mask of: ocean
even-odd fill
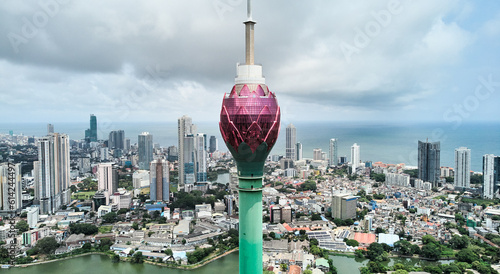
[[[466,147],[471,149],[471,170],[478,172],[482,172],[482,155],[487,154],[500,155],[500,123],[475,123],[463,124],[454,129],[451,124],[427,123],[389,124],[360,122],[356,123],[322,122],[298,122],[294,124],[297,130],[297,141],[303,144],[303,157],[312,159],[313,149],[318,148],[327,153],[329,149],[329,141],[332,137],[337,139],[339,152],[338,156],[346,156],[350,160],[350,147],[356,142],[360,147],[361,161],[383,162],[392,164],[403,163],[412,166],[417,166],[418,156],[417,152],[418,140],[441,141],[441,166],[454,167],[454,150],[459,147]],[[153,136],[153,142],[165,146],[177,145],[177,122],[158,123],[160,122],[102,123],[98,121],[98,139],[107,139],[110,131],[115,130],[124,130],[126,138],[130,138],[132,143],[137,142],[137,136],[144,131],[150,132]],[[8,134],[10,130],[16,135],[37,136],[45,136],[47,131],[47,123],[0,123],[0,134]],[[89,127],[89,123],[54,123],[55,132],[68,134],[71,139],[83,139],[85,130]],[[194,122],[200,132],[206,133],[208,137],[213,135],[218,139],[219,149],[223,151],[227,151],[220,134],[217,122],[209,123],[205,122],[201,123]],[[285,155],[285,132],[286,124],[282,124],[279,138],[271,154]]]

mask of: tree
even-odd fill
[[[20,220],[15,226],[15,228],[19,230],[20,233],[25,232],[29,230],[29,226],[27,222],[24,220]]]
[[[317,213],[313,213],[311,219],[312,221],[321,220],[322,220],[321,215]]]
[[[397,250],[400,254],[408,256],[412,256],[414,253],[413,254],[412,244],[409,242],[405,240],[401,240],[394,243],[394,245],[395,250]]]
[[[144,258],[142,254],[143,253],[139,251],[134,253],[131,259],[131,263],[143,264],[142,263],[144,262]]]
[[[69,225],[70,233],[73,234],[78,234],[82,233],[86,235],[90,235],[98,233],[98,227],[92,224],[80,223],[72,223]]]
[[[350,239],[346,241],[346,243],[348,246],[352,246],[354,247],[359,246],[359,242],[353,239]]]
[[[120,256],[117,254],[113,254],[112,258],[112,262],[115,263],[119,263],[120,261]]]
[[[385,251],[383,244],[380,244],[376,242],[372,243],[371,243],[367,249],[366,254],[366,258],[367,258],[373,261],[379,262],[388,260],[388,255],[387,251]]]
[[[75,185],[71,185],[70,188],[71,192],[73,193],[77,191],[77,187]]]
[[[117,214],[115,212],[111,212],[106,214],[104,214],[106,215],[102,216],[102,219],[103,223],[112,223],[116,222],[118,218],[117,219]]]
[[[424,235],[422,238],[422,243],[425,245],[431,243],[437,244],[437,240],[431,235]]]
[[[358,258],[363,259],[364,257],[363,251],[360,249],[356,249],[355,252],[355,257]]]
[[[139,224],[137,222],[133,222],[132,227],[134,230],[139,230]]]
[[[173,251],[171,249],[167,249],[163,252],[167,255],[172,256],[173,255]]]
[[[479,257],[476,252],[475,252],[470,248],[466,248],[461,250],[456,254],[456,257],[459,262],[461,262],[472,263],[479,260]]]
[[[283,263],[281,264],[280,265],[280,270],[282,271],[286,271],[288,268],[287,264]]]
[[[82,249],[87,251],[91,250],[92,247],[91,243],[85,243],[82,247]]]
[[[53,254],[55,251],[59,246],[59,245],[55,239],[54,237],[45,237],[36,242],[35,248],[39,251],[39,253],[50,255],[48,254]]]
[[[463,249],[468,247],[469,243],[469,237],[465,236],[453,235],[449,242],[450,246],[454,249]]]
[[[441,249],[439,245],[431,242],[423,246],[420,253],[422,256],[428,258],[432,260],[436,260],[440,258],[441,254]]]
[[[375,234],[384,233],[385,233],[385,230],[383,228],[379,227],[377,227],[375,231]]]

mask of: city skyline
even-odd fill
[[[482,120],[498,121],[499,113],[494,103],[499,86],[497,45],[499,41],[500,3],[489,1],[487,6],[472,1],[444,2],[421,1],[413,3],[393,1],[372,1],[368,4],[338,3],[290,3],[283,1],[254,3],[256,19],[261,25],[273,27],[259,29],[256,39],[267,44],[258,48],[256,53],[265,67],[264,73],[275,91],[279,92],[284,124],[304,120],[374,120],[387,115],[398,121],[443,121],[459,127],[460,123]],[[35,121],[53,123],[85,120],[89,112],[109,122],[154,120],[163,121],[164,117],[179,117],[187,113],[197,121],[217,121],[220,93],[230,88],[235,61],[244,62],[244,56],[240,50],[243,37],[238,25],[245,12],[244,1],[221,2],[167,3],[154,1],[145,3],[119,2],[69,2],[48,8],[35,2],[7,2],[0,5],[0,20],[4,27],[0,33],[0,59],[2,106],[12,122]],[[293,30],[285,23],[296,17],[298,13],[301,19],[293,22]],[[221,39],[228,36],[236,39]]]

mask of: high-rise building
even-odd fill
[[[21,164],[6,163],[2,163],[0,166],[0,212],[5,213],[10,213],[19,212],[22,208],[22,195],[21,172]]]
[[[193,145],[192,138],[195,133],[196,129],[192,123],[192,119],[185,115],[178,119],[178,147],[179,179],[179,187],[184,187],[186,180],[186,163],[189,170],[191,165],[194,171],[194,165],[192,160],[193,156],[192,153],[193,149]],[[188,145],[185,144],[185,139],[189,134],[190,136],[191,143]]]
[[[318,148],[314,148],[316,149],[313,149],[313,160],[322,160],[322,150]]]
[[[212,153],[218,150],[218,142],[216,137],[215,136],[211,136],[210,139],[209,152]]]
[[[125,141],[125,149],[126,151],[130,151],[131,146],[131,142],[129,138],[126,138]]]
[[[109,204],[109,200],[111,195],[112,195],[117,191],[118,187],[118,168],[111,163],[100,163],[97,168],[98,190],[103,191],[106,198],[106,204]]]
[[[463,147],[455,149],[455,171],[454,182],[455,188],[463,189],[466,188],[470,188],[470,172],[471,152],[469,148]]]
[[[358,167],[360,167],[360,146],[356,143],[354,143],[351,147],[351,160],[352,174],[355,174]]]
[[[196,166],[196,182],[206,182],[207,180],[207,153],[204,144],[205,144],[205,140],[206,134],[198,133],[195,139]]]
[[[296,158],[296,152],[295,147],[297,142],[296,139],[296,130],[295,126],[291,123],[287,126],[286,131],[286,158],[289,159],[295,160]]]
[[[178,150],[176,146],[169,146],[167,149],[168,158],[166,159],[170,162],[173,162],[178,160]]]
[[[196,177],[195,170],[196,172],[195,161],[195,152],[194,148],[195,144],[195,138],[192,134],[188,134],[184,136],[183,147],[183,151],[178,156],[182,155],[183,165],[182,163],[183,171],[182,176],[184,184],[183,186],[185,191],[188,192],[194,190],[194,184],[196,181]],[[181,174],[179,174],[179,178],[181,178]],[[179,166],[181,163],[179,160]]]
[[[162,159],[158,159],[151,162],[150,165],[150,199],[153,201],[162,201],[169,202],[169,171],[168,162]]]
[[[55,133],[39,139],[38,148],[38,163],[34,164],[35,171],[37,179],[35,182],[36,191],[35,202],[40,204],[40,210],[41,214],[47,214],[54,213],[61,205],[69,203],[71,194],[69,190],[70,176],[70,165],[69,142],[68,136],[64,134]]]
[[[87,142],[97,142],[97,119],[95,115],[91,113],[90,118],[90,128],[85,131],[85,138]]]
[[[332,218],[339,218],[343,220],[348,219],[352,219],[356,218],[356,212],[357,196],[353,196],[350,194],[343,193],[345,194],[334,194],[332,197],[332,203],[331,208],[332,214]]]
[[[47,135],[52,134],[50,133],[54,133],[54,125],[52,124],[47,124]]]
[[[423,180],[425,182],[431,182],[433,187],[438,186],[440,174],[440,142],[427,142],[418,141],[418,178]]]
[[[331,140],[330,138],[329,153],[329,165],[332,166],[337,166],[338,164],[338,152],[337,143],[337,139],[333,138]]]
[[[296,159],[294,160],[299,161],[303,159],[303,153],[302,144],[299,142],[297,142],[295,146],[296,148]]]
[[[496,197],[498,193],[498,190],[500,186],[500,156],[496,156],[492,154],[487,154],[483,156],[483,197],[488,199],[492,199]]]
[[[138,137],[138,143],[139,165],[139,169],[145,170],[149,170],[150,164],[150,163],[153,159],[153,135],[152,135],[148,132],[142,132]]]
[[[109,148],[114,149],[125,149],[125,135],[123,130],[118,130],[116,131],[112,131],[109,133],[108,146]]]

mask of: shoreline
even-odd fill
[[[202,261],[192,265],[176,265],[161,263],[150,261],[145,259],[144,262],[149,264],[163,267],[170,268],[185,270],[191,270],[196,269],[223,257],[232,253],[239,250],[239,247],[234,249],[230,250],[211,258]],[[94,252],[85,253],[67,257],[50,260],[38,261],[33,263],[23,264],[11,265],[11,267],[25,268],[27,267],[61,261],[81,257],[91,255],[101,255],[108,256],[111,254],[104,252],[98,252],[94,251]],[[125,262],[130,263],[129,260],[124,260],[120,259],[120,262]]]

